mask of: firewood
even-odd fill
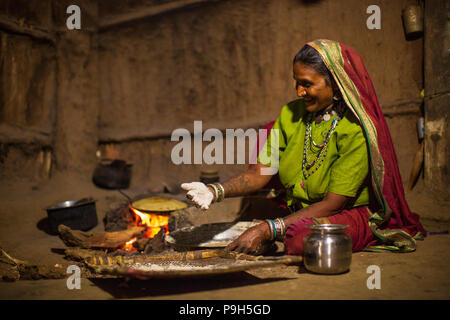
[[[147,245],[150,240],[151,239],[146,238],[142,238],[140,239],[139,239],[133,243],[133,247],[134,247],[139,251],[143,251]]]
[[[145,254],[149,255],[150,254],[158,254],[165,251],[169,249],[169,247],[165,244],[164,240],[165,236],[165,230],[163,227],[154,237],[147,242],[145,248],[143,249],[144,253]]]
[[[0,247],[0,279],[4,281],[29,280],[48,279],[62,279],[67,277],[66,271],[69,264],[67,263],[61,263],[53,265],[40,265],[29,263],[28,262],[13,258]]]
[[[59,225],[58,229],[60,237],[67,246],[79,247],[87,249],[92,248],[107,248],[112,249],[117,248],[124,244],[131,239],[141,234],[145,229],[145,227],[134,226],[126,230],[111,232],[86,232],[78,230],[73,230],[64,225]]]

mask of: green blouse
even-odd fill
[[[270,133],[264,147],[258,157],[258,163],[277,168],[281,181],[287,190],[288,206],[299,200],[303,206],[307,206],[324,198],[328,192],[346,196],[353,198],[352,207],[367,205],[369,201],[369,194],[366,180],[369,170],[368,154],[365,137],[357,119],[350,110],[346,111],[342,119],[338,123],[330,138],[326,155],[323,161],[314,173],[305,179],[302,168],[303,153],[308,112],[306,110],[302,99],[298,99],[284,106]],[[315,143],[322,145],[326,135],[330,128],[335,114],[328,121],[324,120],[317,124],[312,120],[311,135]],[[320,150],[310,142],[308,148],[308,163],[312,163]],[[315,170],[321,161],[316,161],[313,167],[308,170]],[[278,162],[275,150],[278,139]]]

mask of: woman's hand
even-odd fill
[[[204,183],[200,182],[194,182],[190,183],[185,183],[181,184],[181,188],[188,191],[186,197],[192,201],[196,206],[204,210],[207,210],[214,199],[214,194]]]
[[[225,250],[229,251],[233,251],[241,253],[252,254],[260,254],[262,248],[271,238],[269,226],[264,222],[247,229],[240,237],[228,245]]]

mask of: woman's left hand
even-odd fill
[[[271,238],[269,226],[264,222],[247,229],[241,236],[227,246],[224,250],[231,251],[240,253],[253,254],[258,254],[264,244]]]

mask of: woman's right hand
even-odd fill
[[[207,210],[213,201],[215,196],[214,195],[210,188],[207,187],[204,183],[200,182],[192,182],[190,183],[185,183],[181,184],[181,188],[187,191],[186,197],[193,202],[195,206],[204,210]]]

